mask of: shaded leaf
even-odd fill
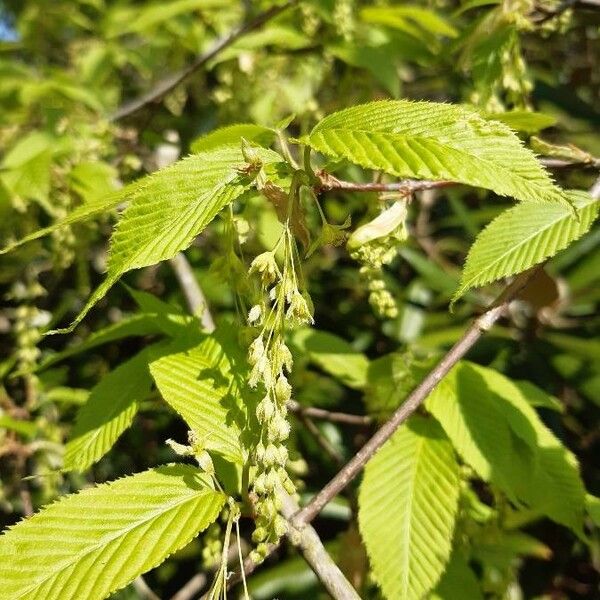
[[[76,423],[65,449],[64,468],[70,470],[84,471],[96,462],[110,450],[118,438],[131,424],[137,412],[139,402],[143,400],[149,395],[152,383],[148,367],[151,347],[121,364],[105,376],[91,391],[87,401],[78,412]]]
[[[173,409],[180,414],[188,425],[204,442],[206,449],[214,451],[234,462],[242,463],[245,458],[244,443],[251,432],[246,430],[248,419],[254,416],[255,394],[247,387],[247,367],[244,355],[239,348],[234,331],[220,328],[214,334],[202,336],[200,342],[185,343],[185,349],[159,358],[150,364],[150,371],[162,396]]]
[[[585,492],[576,459],[543,423],[523,394],[523,389],[498,372],[467,362],[462,361],[440,383],[426,401],[426,407],[439,421],[461,457],[482,479],[493,482],[515,503],[522,503],[581,534]]]
[[[292,340],[301,352],[308,354],[309,358],[324,371],[346,385],[353,388],[362,389],[366,383],[369,364],[368,358],[362,353],[356,350],[348,342],[337,336],[328,332],[308,328],[295,331],[292,336]]]

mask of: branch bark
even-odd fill
[[[140,574],[133,582],[133,586],[138,594],[145,600],[161,600],[159,596],[149,587],[144,578]]]
[[[294,516],[292,523],[299,528],[313,520],[330,500],[348,485],[358,474],[366,463],[406,420],[418,409],[429,394],[450,370],[494,324],[505,312],[510,302],[527,284],[537,269],[533,268],[516,277],[489,309],[472,323],[459,341],[453,346],[437,365],[388,420],[322,490],[302,509]]]
[[[109,117],[109,121],[116,121],[132,115],[150,104],[156,103],[169,93],[223,50],[245,35],[259,28],[266,23],[289,8],[297,4],[299,0],[289,0],[283,4],[274,6],[259,14],[253,19],[235,29],[225,36],[219,39],[205,52],[199,55],[186,67],[180,71],[158,82],[152,89],[138,97],[125,103]]]
[[[318,181],[315,188],[315,193],[337,190],[342,190],[356,192],[395,192],[407,196],[419,191],[447,187],[457,184],[451,181],[405,180],[389,183],[358,183],[341,180],[323,170],[316,174]]]
[[[311,434],[315,441],[328,457],[329,456],[338,468],[344,464],[343,457],[322,433],[310,417],[309,417],[303,412],[299,412],[295,413],[298,420],[303,424],[307,431]]]
[[[298,548],[327,591],[337,600],[360,600],[360,597],[328,553],[313,527],[308,524],[299,529],[291,528],[287,535],[289,541]],[[282,493],[281,497],[283,505],[281,513],[291,524],[293,516],[299,511],[299,506],[289,495]]]
[[[287,404],[288,410],[295,414],[301,414],[311,418],[333,422],[363,427],[373,424],[373,420],[370,416],[357,415],[346,413],[330,411],[315,407],[304,407],[294,400],[290,400]]]
[[[316,175],[317,181],[314,187],[315,194],[336,190],[362,193],[379,192],[398,193],[405,196],[409,196],[417,192],[454,186],[462,184],[453,181],[445,180],[423,180],[407,179],[396,182],[384,183],[380,182],[358,183],[339,179],[326,171],[319,171]],[[539,162],[547,168],[566,168],[579,166],[595,168],[599,166],[596,160],[588,163],[552,158],[538,158]]]

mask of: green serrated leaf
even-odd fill
[[[456,366],[440,383],[426,401],[426,407],[441,424],[462,459],[473,468],[480,477],[497,485],[513,501],[522,503],[581,534],[585,492],[575,458],[543,423],[523,394],[526,390],[496,371],[464,361]]]
[[[395,6],[367,7],[361,10],[360,15],[362,20],[368,23],[384,25],[398,29],[419,39],[423,34],[438,35],[454,38],[458,35],[457,30],[445,19],[431,9],[415,6],[408,6]]]
[[[0,179],[3,183],[12,193],[25,198],[31,198],[42,202],[46,202],[50,189],[50,169],[53,155],[52,148],[53,138],[49,135],[35,130],[21,139],[6,155],[0,164]]]
[[[133,269],[145,267],[173,257],[178,252],[188,247],[196,236],[208,225],[222,208],[234,200],[250,187],[252,178],[240,172],[245,163],[240,147],[227,146],[190,156],[137,182],[126,197],[130,202],[112,235],[107,276],[69,327],[52,333],[62,333],[71,331],[124,273]],[[258,147],[253,149],[264,164],[282,161],[280,154]]]
[[[345,340],[328,332],[308,328],[295,331],[292,336],[293,342],[301,352],[307,354],[310,360],[326,372],[348,386],[357,389],[362,389],[366,383],[369,360],[363,353],[356,350]]]
[[[568,208],[557,204],[544,206],[526,203],[518,205],[507,210],[489,224],[480,234],[472,246],[467,257],[460,284],[453,298],[453,303],[468,290],[526,270],[554,255],[587,232],[596,218],[600,207],[600,202],[586,192],[571,191],[567,194],[578,211],[576,215]]]
[[[359,527],[367,549],[375,579],[386,597],[391,600],[422,598],[437,584],[450,557],[453,532],[458,507],[459,489],[458,466],[451,446],[438,424],[420,417],[412,417],[407,425],[401,427],[367,464],[359,495]]]
[[[441,424],[463,461],[471,466],[484,481],[492,481],[512,499],[516,501],[517,497],[515,490],[521,490],[527,483],[527,474],[532,468],[532,457],[526,445],[513,433],[496,400],[488,391],[478,372],[460,363],[437,386],[426,401],[426,408]]]
[[[543,408],[559,412],[565,412],[565,407],[557,398],[549,394],[529,381],[524,380],[522,381],[512,381],[513,384],[519,388],[523,397],[528,401],[531,406],[538,408]]]
[[[276,131],[270,128],[250,123],[242,123],[227,126],[216,129],[195,139],[190,146],[191,151],[195,153],[208,151],[225,144],[241,144],[241,137],[263,146],[268,146],[273,142],[276,137]]]
[[[212,489],[209,479],[195,468],[187,465],[166,465],[68,496],[54,503],[0,535],[0,600],[100,600],[129,583],[139,575],[157,566],[171,554],[184,546],[216,519],[225,501],[224,495]]]
[[[124,8],[122,14],[117,11],[108,14],[113,22],[109,23],[110,29],[106,30],[109,37],[114,37],[122,35],[147,31],[171,20],[182,14],[188,14],[196,11],[223,7],[225,0],[173,0],[169,2],[157,2],[147,3],[140,7],[136,7],[135,11],[130,14],[128,8]],[[119,16],[122,18],[114,18]]]
[[[200,328],[200,324],[194,316],[187,314],[180,308],[164,302],[154,295],[143,291],[133,289],[125,286],[127,290],[138,306],[146,315],[151,316],[155,324],[161,332],[167,335],[175,337],[185,334],[186,329]]]
[[[536,133],[543,129],[556,125],[557,120],[554,116],[539,112],[518,110],[501,113],[485,113],[485,118],[500,121],[512,129],[528,133]]]
[[[85,471],[109,451],[122,433],[131,425],[138,409],[138,403],[147,397],[150,393],[152,382],[148,367],[151,352],[159,346],[151,347],[119,365],[116,369],[107,374],[91,391],[87,401],[78,412],[76,423],[65,449],[64,468],[68,470]]]
[[[81,196],[86,201],[92,201],[111,193],[115,189],[118,173],[115,167],[104,162],[96,161],[89,161],[77,164],[69,173],[69,181],[71,188]]]
[[[595,526],[600,528],[600,498],[597,497],[591,494],[586,494],[586,508],[587,512]]]
[[[368,412],[381,421],[385,421],[398,407],[434,366],[437,360],[435,355],[426,355],[420,356],[411,352],[392,353],[373,360],[369,365],[365,395],[365,402]]]
[[[569,204],[564,195],[533,155],[510,129],[501,123],[484,119],[478,112],[464,106],[422,102],[398,101],[379,101],[357,106],[334,113],[322,120],[302,142],[327,155],[336,158],[343,157],[366,168],[381,170],[396,176],[422,179],[449,180],[492,190],[498,194],[528,201]]]
[[[166,355],[150,363],[150,371],[162,396],[173,409],[180,414],[191,429],[202,439],[207,450],[215,451],[233,462],[242,463],[245,457],[245,450],[252,427],[247,425],[249,419],[253,422],[257,397],[247,386],[247,366],[233,330],[220,328],[211,335],[202,336],[200,343],[185,343],[181,351]]]

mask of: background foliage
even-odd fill
[[[313,301],[315,328],[298,328],[287,337],[295,362],[291,379],[297,404],[368,416],[361,426],[320,421],[311,427],[293,415],[288,470],[303,500],[321,488],[400,403],[501,288],[501,279],[554,255],[505,318],[452,371],[408,425],[403,426],[367,466],[362,481],[330,504],[314,526],[362,598],[594,598],[598,592],[600,560],[600,479],[598,472],[600,385],[599,317],[600,229],[592,224],[599,208],[586,193],[569,193],[579,218],[523,144],[545,157],[556,183],[563,189],[589,190],[600,166],[600,12],[594,2],[561,3],[550,0],[367,2],[348,0],[304,1],[235,41],[158,102],[117,120],[115,111],[186,65],[215,40],[274,3],[231,0],[5,0],[0,5],[0,246],[5,248],[47,226],[50,234],[1,255],[0,524],[4,529],[66,493],[85,490],[51,506],[60,526],[47,524],[42,537],[50,545],[63,535],[64,508],[103,512],[103,493],[113,487],[136,498],[125,505],[147,536],[170,537],[141,567],[123,559],[135,555],[137,530],[121,532],[121,563],[106,567],[106,594],[177,551],[144,579],[161,598],[172,597],[195,573],[213,570],[226,527],[225,517],[180,549],[213,521],[226,499],[208,478],[190,485],[186,465],[159,467],[180,460],[166,440],[186,443],[188,426],[202,436],[228,494],[236,490],[241,476],[238,467],[219,467],[218,460],[242,466],[248,441],[242,435],[258,399],[243,383],[242,354],[225,323],[240,323],[249,307],[239,303],[248,265],[231,259],[231,249],[241,238],[246,258],[274,248],[281,230],[276,205],[254,191],[254,175],[235,168],[246,161],[248,148],[220,146],[239,137],[266,147],[251,152],[285,188],[290,181],[274,148],[285,154],[284,134],[313,148],[313,164],[342,179],[371,184],[371,169],[395,178],[448,179],[467,184],[419,192],[408,207],[408,236],[380,276],[394,301],[382,318],[372,306],[374,286],[342,243],[346,231],[373,219],[385,204],[377,194],[332,190],[320,197],[326,225],[313,205],[304,201],[306,230],[293,231],[303,246],[303,271]],[[295,550],[285,547],[249,581],[254,598],[328,597]],[[189,314],[177,278],[166,259],[193,241],[186,253],[219,328],[216,337],[200,338],[198,318]],[[200,507],[182,530],[169,526],[174,504]],[[427,100],[441,104],[374,104],[327,117],[331,113],[380,99]],[[29,597],[71,597],[43,578]],[[15,565],[0,549],[0,571],[8,580],[27,565]],[[138,580],[116,593],[122,600],[147,597]],[[91,310],[70,336],[42,336],[64,326]],[[120,525],[102,519],[87,532],[99,539]],[[15,545],[31,553],[31,518]],[[222,207],[233,201],[233,220],[218,217],[196,238]],[[242,536],[249,547],[252,524],[242,518]],[[238,410],[232,423],[221,403],[223,398]],[[108,255],[107,247],[117,212],[122,214]],[[71,556],[95,557],[74,543]],[[87,577],[90,565],[73,563]],[[52,227],[66,216],[69,227]],[[0,598],[16,596],[5,586]]]

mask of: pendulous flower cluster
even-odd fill
[[[362,264],[359,271],[366,282],[369,293],[369,301],[376,313],[383,318],[395,318],[398,314],[397,304],[387,287],[383,275],[383,266],[391,263],[397,255],[399,247],[407,240],[406,219],[407,209],[404,201],[398,201],[378,215],[375,219],[357,229],[349,238],[347,246],[351,256]]]
[[[291,431],[287,416],[287,404],[293,391],[287,378],[292,368],[292,355],[285,341],[285,332],[290,328],[312,323],[313,319],[310,300],[301,280],[297,247],[288,222],[275,248],[256,257],[250,266],[250,272],[259,279],[262,299],[249,310],[248,320],[250,324],[260,329],[260,333],[251,344],[249,350],[249,361],[252,368],[249,381],[251,387],[264,389],[264,395],[257,406],[256,415],[261,427],[260,438],[253,451],[253,461],[256,466],[256,474],[252,488],[255,497],[256,527],[252,539],[257,545],[252,554],[254,560],[260,563],[266,554],[268,544],[278,541],[287,531],[286,521],[279,514],[280,504],[277,494],[280,487],[289,493],[294,493],[294,486],[285,468],[288,460],[288,453],[285,443]],[[281,247],[282,253],[281,267],[277,264],[276,253]]]

